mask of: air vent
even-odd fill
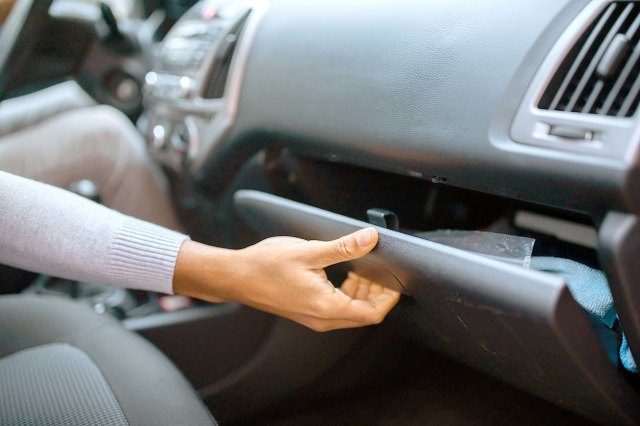
[[[611,2],[598,16],[572,49],[555,73],[538,104],[539,109],[594,114],[623,117],[630,117],[634,115],[640,100],[640,82],[638,78],[640,70],[640,3],[628,1]]]
[[[215,57],[210,71],[208,77],[203,97],[209,99],[215,99],[223,97],[229,71],[231,63],[238,39],[243,28],[247,15],[244,15],[241,19],[227,35],[223,39],[217,49]]]

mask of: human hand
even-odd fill
[[[234,301],[293,320],[317,331],[364,326],[381,322],[399,299],[400,294],[351,273],[340,288],[335,288],[327,278],[324,268],[330,265],[359,258],[370,252],[377,243],[377,232],[372,228],[367,228],[333,241],[310,241],[289,237],[270,238],[247,248],[235,251],[218,249],[191,242],[185,243],[179,255],[174,278],[174,292],[212,301],[226,300]]]

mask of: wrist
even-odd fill
[[[185,241],[180,250],[177,257],[173,280],[173,287],[174,293],[212,302],[219,302],[225,300],[230,300],[233,286],[233,267],[236,262],[234,250],[213,247],[192,241]]]

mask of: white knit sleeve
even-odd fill
[[[173,274],[178,253],[187,236],[122,214],[61,189],[6,173],[0,171],[0,262],[32,271],[74,280],[115,285],[122,287],[172,293]]]

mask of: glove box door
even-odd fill
[[[423,344],[444,353],[595,421],[606,423],[640,423],[640,399],[617,364],[614,348],[605,348],[594,327],[582,309],[573,299],[563,279],[557,276],[530,270],[384,228],[378,228],[380,242],[371,254],[349,265],[351,269],[368,278],[395,289],[414,299],[420,308],[413,324],[419,324]],[[366,223],[262,192],[243,190],[235,194],[235,210],[261,236],[289,235],[307,239],[330,240],[370,225]]]

